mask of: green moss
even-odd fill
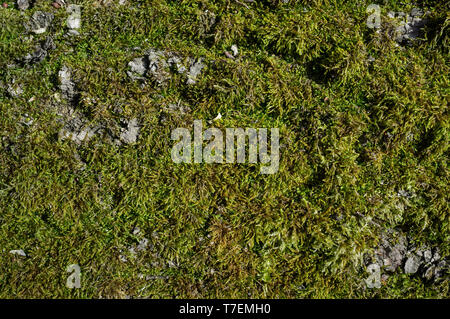
[[[40,2],[23,13],[12,7],[0,10],[0,110],[0,298],[179,297],[382,298],[448,297],[448,281],[430,285],[418,277],[396,273],[378,290],[366,289],[363,281],[368,275],[362,266],[361,255],[377,245],[381,230],[359,215],[382,221],[382,228],[400,228],[419,243],[439,247],[444,258],[449,255],[448,188],[448,61],[448,21],[445,10],[433,1],[427,5],[433,24],[427,28],[427,38],[413,46],[399,47],[385,35],[366,28],[366,5],[357,0],[341,4],[331,1],[259,1],[250,4],[243,1],[128,1],[126,5],[104,6],[95,0],[76,1],[83,6],[80,37],[66,37],[65,9],[55,10],[48,2]],[[263,177],[255,165],[241,164],[207,165],[176,165],[170,159],[170,131],[177,127],[191,127],[193,119],[211,120],[220,112],[224,118],[213,124],[218,127],[280,127],[282,148],[279,173]],[[81,96],[77,108],[93,123],[117,122],[121,116],[140,117],[143,125],[137,144],[117,147],[98,136],[80,145],[56,137],[61,126],[53,107],[58,89],[58,72],[62,65],[70,67]],[[206,65],[195,86],[186,86],[181,76],[175,76],[162,88],[150,83],[143,87],[127,77],[127,63],[150,47],[177,52],[180,56],[203,57]],[[26,41],[23,20],[37,10],[50,11],[56,16],[48,32]],[[41,63],[31,66],[7,66],[33,50],[49,34],[57,45]],[[67,265],[80,264],[82,272],[82,289],[66,289]],[[165,114],[162,107],[180,102],[193,110],[186,115]],[[148,238],[149,248],[133,257],[128,249],[139,242],[141,236]],[[13,79],[25,89],[23,94],[12,99],[5,88]],[[411,9],[411,1],[403,5],[385,3],[382,12]],[[236,43],[240,53],[236,59],[228,59],[223,52]],[[23,249],[27,254],[26,259],[8,254],[11,249]],[[415,195],[409,199],[400,199],[396,194],[401,189]],[[20,122],[25,113],[35,121],[29,127]],[[136,225],[142,230],[139,236],[132,234]],[[117,106],[124,108],[122,116],[114,110]]]

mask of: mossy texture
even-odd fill
[[[449,256],[448,171],[448,69],[448,8],[439,1],[420,1],[419,7],[429,14],[421,38],[408,45],[399,45],[389,35],[388,11],[410,11],[416,1],[387,1],[380,4],[383,27],[380,32],[366,27],[368,1],[205,1],[93,1],[72,1],[82,7],[79,35],[68,34],[66,9],[53,7],[51,1],[36,0],[33,6],[21,12],[11,0],[0,14],[0,298],[449,298],[448,277],[435,283],[399,271],[389,276],[380,289],[368,289],[364,281],[368,276],[362,257],[376,248],[385,229],[399,229],[418,245],[437,246],[443,259]],[[260,175],[259,164],[174,164],[171,159],[171,131],[178,127],[192,128],[193,119],[202,119],[207,127],[280,128],[280,170],[274,175]],[[174,73],[163,83],[130,79],[128,63],[151,49],[177,53],[182,59],[201,58],[205,66],[193,85],[187,84],[183,74]],[[69,68],[78,93],[74,108],[88,125],[103,127],[104,133],[80,143],[58,137],[64,122],[56,110],[67,102],[61,96],[58,74],[62,67]],[[140,128],[136,143],[117,145],[106,138],[123,118],[139,118]],[[29,33],[23,23],[37,11],[50,12],[55,16],[44,34]],[[41,62],[23,64],[23,58],[49,37],[55,45]],[[81,289],[66,288],[66,267],[77,263],[81,269]],[[167,112],[171,104],[184,105],[187,112]],[[14,96],[9,88],[18,86],[24,91]],[[21,248],[27,257],[8,253]],[[230,58],[232,44],[238,48],[238,54]],[[212,121],[220,113],[223,118]]]

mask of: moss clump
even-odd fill
[[[10,0],[8,9],[0,8],[0,248],[0,298],[178,297],[359,298],[435,297],[448,299],[448,280],[430,283],[416,276],[395,273],[378,289],[366,289],[364,281],[368,276],[362,261],[363,254],[375,248],[384,229],[399,228],[419,244],[439,247],[443,259],[449,255],[448,188],[448,19],[444,7],[434,0],[420,7],[429,14],[422,39],[409,46],[399,46],[389,35],[366,28],[365,2],[297,1],[127,1],[124,6],[112,1],[79,0],[82,21],[79,35],[68,34],[65,8],[55,9],[50,2],[38,1],[22,14]],[[255,164],[175,165],[171,160],[171,130],[177,127],[191,127],[194,119],[212,120],[219,112],[222,116],[215,127],[279,127],[282,149],[279,173],[267,176],[261,175]],[[175,73],[161,86],[150,79],[133,81],[127,74],[128,64],[151,48],[198,59],[205,65],[193,86],[186,83],[185,75]],[[105,133],[80,143],[57,137],[65,122],[57,110],[68,105],[82,115],[87,124],[102,127]],[[140,128],[137,142],[118,146],[104,137],[120,133],[122,119],[139,119]],[[37,11],[51,12],[55,17],[45,33],[29,36],[23,22]],[[57,74],[64,67],[69,69],[78,94],[75,102],[62,99]],[[50,36],[55,46],[40,63],[23,63],[23,58]],[[81,289],[66,289],[67,265],[80,264],[82,275]],[[382,8],[382,22],[387,11],[411,11],[412,0],[401,5],[388,1]],[[10,85],[22,87],[23,93],[13,96],[7,92]],[[236,44],[240,53],[232,59],[224,53]],[[182,105],[186,112],[167,112],[174,105]],[[14,249],[24,249],[26,257],[9,254]]]

